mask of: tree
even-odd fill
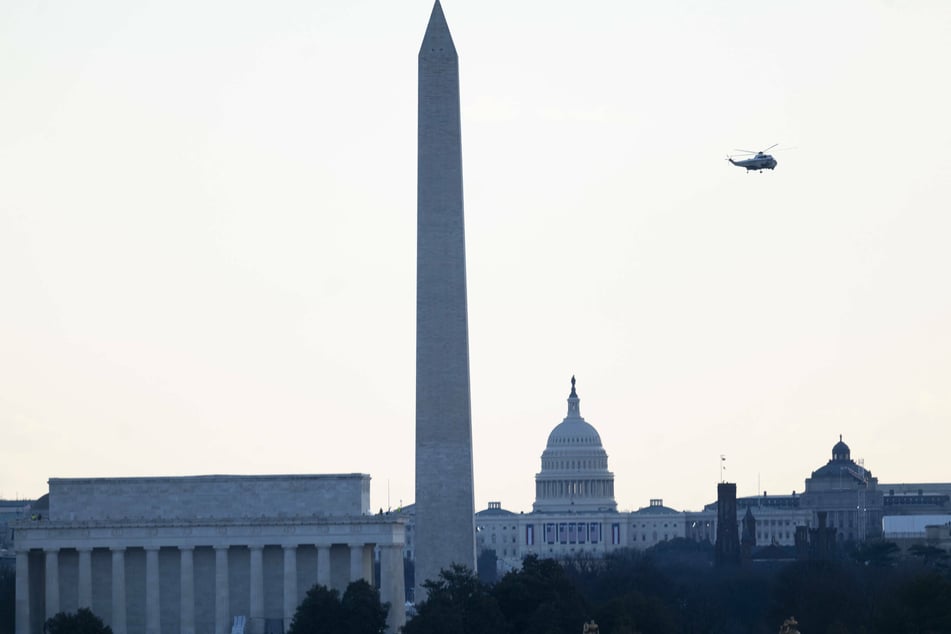
[[[926,566],[931,567],[946,567],[949,559],[949,555],[947,551],[934,545],[916,543],[910,546],[908,550],[909,554],[918,559]]]
[[[426,580],[423,585],[427,592],[426,600],[417,604],[417,615],[408,622],[403,629],[403,634],[502,634],[510,631],[495,599],[490,593],[487,586],[479,581],[471,570],[455,563],[449,570],[442,570],[437,580]]]
[[[602,631],[614,634],[637,634],[641,632],[656,634],[662,634],[680,631],[676,626],[674,618],[670,611],[661,600],[655,597],[646,597],[637,591],[632,591],[623,596],[613,598],[597,608],[596,613],[596,620]]]
[[[378,591],[363,579],[349,584],[342,598],[338,591],[318,584],[309,590],[295,613],[287,634],[380,634],[386,629],[386,619],[389,604],[381,604]]]
[[[506,574],[493,590],[502,612],[516,633],[527,634],[555,632],[574,632],[591,617],[591,613],[579,589],[566,573],[565,569],[555,560],[528,556],[523,561],[521,569]]]
[[[338,591],[319,584],[310,589],[296,611],[287,634],[335,634],[343,631],[344,616]]]
[[[344,627],[342,631],[348,634],[382,634],[386,628],[386,619],[390,604],[381,604],[379,592],[364,580],[359,580],[348,585],[341,601],[341,606],[344,623]]]
[[[43,627],[44,634],[112,634],[111,628],[105,625],[102,620],[87,608],[81,608],[75,613],[69,613],[61,612],[46,620]]]
[[[904,582],[894,594],[894,599],[884,612],[878,622],[878,630],[883,632],[927,634],[951,631],[951,581],[937,572],[929,571],[928,573],[914,577]]]
[[[852,559],[861,564],[881,567],[894,565],[896,556],[900,553],[900,549],[894,542],[880,540],[860,543],[850,554]]]
[[[890,573],[890,568],[850,565],[846,562],[826,561],[804,561],[791,564],[778,573],[773,593],[772,611],[775,618],[787,618],[791,614],[795,615],[802,630],[806,632],[827,632],[837,621],[852,631],[859,631],[866,626],[870,615],[869,603],[866,593],[866,581],[872,574],[883,575]]]

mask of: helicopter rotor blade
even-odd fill
[[[735,149],[734,151],[752,155],[756,154],[758,152],[741,149]]]
[[[778,145],[780,144],[776,143],[772,145],[764,150],[761,151],[764,152],[764,153],[777,146]]]

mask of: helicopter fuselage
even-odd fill
[[[777,162],[770,154],[758,153],[752,158],[743,160],[735,161],[731,158],[728,159],[732,164],[744,168],[749,171],[755,171],[765,169],[773,170],[777,166]]]

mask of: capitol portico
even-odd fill
[[[50,479],[49,507],[16,524],[16,634],[39,634],[44,621],[57,613],[88,606],[118,634],[144,634],[212,632],[227,634],[235,623],[245,623],[249,634],[286,630],[305,592],[317,583],[342,591],[352,580],[373,581],[375,551],[380,553],[380,600],[389,603],[388,629],[395,632],[405,621],[403,564],[404,520],[395,516],[369,514],[369,475],[214,476],[139,478]]]

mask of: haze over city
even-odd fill
[[[446,2],[444,7],[460,57],[476,509],[495,499],[511,510],[530,510],[546,436],[565,415],[570,376],[577,376],[582,415],[599,430],[609,457],[619,509],[634,509],[657,497],[677,509],[697,509],[714,498],[722,455],[740,495],[800,490],[810,471],[825,463],[840,434],[881,481],[949,481],[945,448],[951,435],[951,249],[951,128],[948,124],[951,6],[941,2],[666,3]],[[193,3],[103,2],[79,5],[12,2],[0,6],[0,439],[0,497],[38,497],[49,477],[364,472],[373,476],[373,509],[413,501],[416,128],[416,56],[432,2]],[[736,148],[761,149],[780,142],[775,171],[748,174],[722,160]]]

